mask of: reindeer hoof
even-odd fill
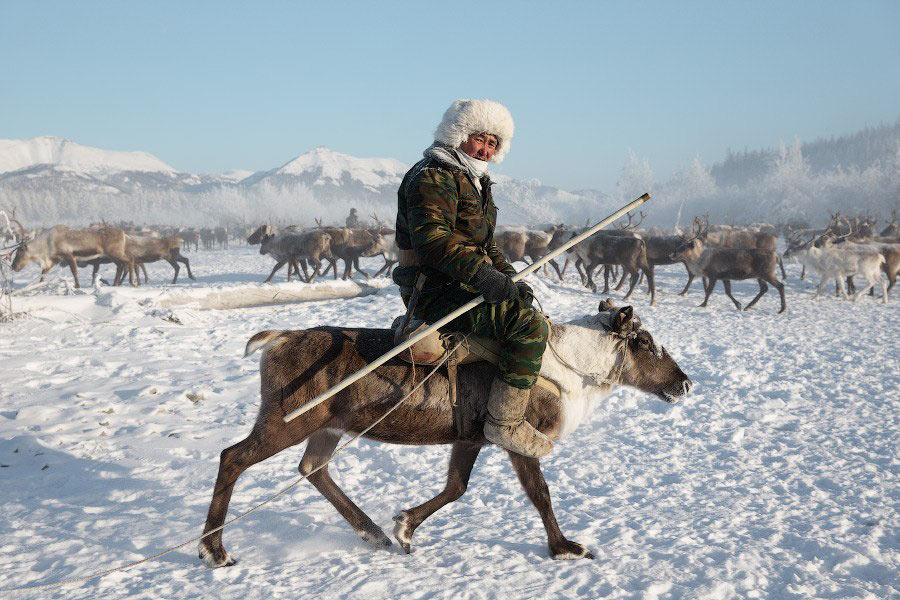
[[[369,544],[377,548],[386,548],[392,546],[392,543],[380,528],[376,528],[376,530],[372,531],[361,530],[356,532],[360,537]]]
[[[209,548],[201,542],[198,548],[198,554],[200,559],[210,568],[228,567],[234,565],[237,561],[220,546],[219,548],[214,550]]]
[[[584,546],[576,542],[566,540],[551,549],[551,555],[554,560],[571,560],[583,558],[594,560],[596,556]]]
[[[408,516],[406,512],[403,512],[393,517],[393,520],[397,523],[394,527],[393,533],[399,544],[406,554],[411,554],[411,543],[413,530],[409,525]]]

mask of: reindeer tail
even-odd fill
[[[260,349],[264,349],[272,343],[285,332],[280,330],[265,330],[257,333],[251,337],[247,344],[245,349],[244,358],[248,357]]]

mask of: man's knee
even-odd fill
[[[520,325],[518,328],[521,332],[519,336],[522,341],[533,343],[545,344],[550,334],[550,326],[549,322],[540,311],[532,307],[522,303],[516,314],[516,321]]]

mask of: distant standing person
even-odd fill
[[[351,208],[350,213],[345,222],[347,228],[355,229],[360,227],[360,220],[358,216],[356,208]]]

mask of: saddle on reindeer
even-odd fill
[[[469,399],[461,402],[458,396],[457,369],[459,365],[480,362],[490,363],[495,366],[499,365],[500,343],[493,339],[468,333],[435,330],[398,355],[400,359],[412,365],[429,366],[444,364],[449,385],[449,400],[453,409],[454,425],[460,438],[467,439],[477,434],[477,427],[485,412],[485,406],[477,405]],[[422,319],[409,319],[407,314],[395,318],[391,326],[394,337],[394,344],[398,345],[427,329],[430,325]],[[562,396],[559,387],[547,378],[539,375],[535,383],[558,399]]]

